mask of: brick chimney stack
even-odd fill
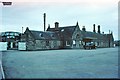
[[[95,24],[93,24],[93,32],[97,32],[95,30]]]
[[[84,31],[86,31],[86,29],[84,25],[82,29]]]
[[[98,33],[100,33],[100,25],[98,25]]]
[[[55,22],[55,30],[59,30],[59,23],[57,22]]]

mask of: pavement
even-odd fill
[[[69,50],[57,50],[39,51],[11,51],[3,52],[3,65],[5,72],[5,76],[7,79],[16,78],[24,79],[25,78],[64,78],[118,78],[118,48],[98,48],[100,49],[86,50],[75,49]]]
[[[2,52],[0,50],[0,79],[4,79],[5,77],[3,70],[2,61]]]
[[[1,64],[2,60],[2,52],[0,52],[0,66],[3,64]],[[2,78],[2,71],[0,67],[0,78],[1,80]]]

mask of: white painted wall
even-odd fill
[[[6,51],[7,49],[7,42],[0,42],[0,51]]]
[[[18,45],[18,50],[26,50],[26,42],[19,42]]]
[[[13,48],[13,42],[11,42],[11,48]]]

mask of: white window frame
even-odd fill
[[[67,40],[66,42],[66,46],[70,46],[70,43],[69,45]]]

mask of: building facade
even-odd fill
[[[93,32],[88,31],[87,32],[85,27],[84,25],[81,31],[78,23],[77,21],[77,24],[75,26],[71,26],[59,27],[59,23],[55,23],[55,28],[52,28],[48,27],[47,31],[58,32],[59,32],[59,35],[60,33],[62,37],[61,38],[61,42],[63,42],[64,46],[63,44],[63,48],[83,48],[84,44],[85,45],[87,44],[85,43],[92,42],[98,47],[102,47],[100,48],[105,47],[113,47],[114,43],[113,33],[112,35],[112,33],[108,34],[101,33],[100,29],[100,25],[98,25],[98,30],[96,33],[95,27],[95,23],[93,26]]]
[[[22,36],[21,40],[22,42],[26,42],[26,50],[39,50],[54,49],[59,49],[60,47],[60,40],[58,35],[53,32],[45,31],[47,32],[39,31],[29,30],[28,26],[27,28],[23,35]]]
[[[72,26],[59,27],[59,23],[57,22],[55,22],[55,26],[56,27],[52,28],[51,29],[49,25],[47,29],[45,32],[41,31],[37,31],[29,30],[29,29],[28,27],[22,36],[21,41],[26,42],[26,46],[27,50],[36,50],[53,49],[64,49],[68,48],[72,49],[76,48],[77,49],[83,49],[86,44],[90,42],[94,43],[98,48],[111,47],[115,46],[114,45],[114,40],[113,35],[112,33],[108,34],[101,33],[100,29],[100,25],[98,25],[98,30],[96,33],[95,27],[95,23],[93,26],[93,32],[88,31],[87,32],[85,27],[84,25],[81,31],[78,23],[78,21],[76,25]]]

